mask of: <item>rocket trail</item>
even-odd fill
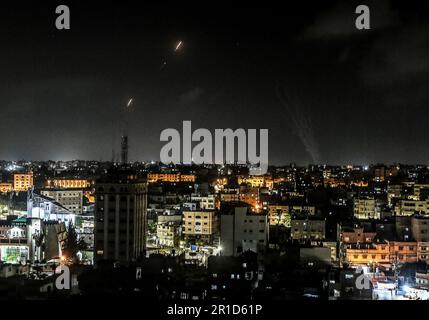
[[[292,122],[295,127],[297,134],[304,146],[306,150],[312,159],[313,163],[320,163],[320,157],[319,146],[315,137],[314,130],[312,123],[311,118],[308,114],[304,114],[304,110],[302,106],[297,97],[293,98],[284,90],[283,91],[278,85],[276,88],[276,93],[284,108],[288,117],[292,120]]]
[[[175,48],[174,52],[175,50],[175,52],[179,50],[182,45],[182,41],[179,41]]]

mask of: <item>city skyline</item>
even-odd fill
[[[119,154],[121,131],[118,121],[122,109],[133,98],[134,114],[128,124],[130,161],[157,160],[163,143],[158,140],[164,128],[180,128],[182,121],[191,120],[195,126],[209,129],[220,128],[269,128],[269,165],[279,165],[293,162],[302,165],[312,164],[316,158],[321,164],[428,163],[429,155],[424,128],[429,99],[423,86],[429,76],[427,54],[429,50],[426,40],[429,30],[429,24],[423,9],[398,1],[367,1],[371,11],[371,30],[357,31],[354,24],[356,2],[329,1],[313,5],[292,4],[286,9],[274,4],[261,8],[230,5],[226,11],[222,5],[206,8],[196,5],[184,6],[142,5],[138,7],[131,3],[99,2],[88,4],[70,1],[71,30],[57,30],[54,25],[56,3],[48,1],[42,5],[30,4],[22,7],[10,4],[1,4],[0,34],[5,48],[0,54],[3,72],[0,76],[2,103],[0,122],[1,134],[7,138],[0,141],[0,159],[70,160],[77,159],[112,160],[112,148]],[[289,100],[281,99],[286,91]]]
[[[429,64],[429,17],[423,5],[402,0],[337,0],[251,3],[247,1],[195,1],[167,3],[124,0],[50,0],[0,3],[0,301],[7,301],[6,309],[50,316],[72,313],[79,317],[102,317],[102,311],[135,314],[155,319],[232,317],[266,319],[313,312],[320,317],[325,303],[333,315],[339,305],[353,301],[371,306],[383,300],[416,302],[414,307],[429,299],[429,142],[427,131]],[[25,301],[35,301],[37,308],[23,308]],[[379,306],[382,313],[396,308]],[[21,305],[17,309],[8,303],[15,301]]]

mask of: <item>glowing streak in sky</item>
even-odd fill
[[[182,45],[182,40],[181,42],[180,40],[176,46],[174,51],[176,52]]]

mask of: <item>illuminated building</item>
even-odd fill
[[[341,230],[341,241],[346,244],[365,243],[372,243],[376,237],[377,233],[375,232],[366,231],[363,227],[357,227],[349,230],[350,229],[345,228]]]
[[[93,256],[94,244],[94,218],[93,214],[83,214],[76,217],[76,231],[78,235],[79,239],[81,239],[86,243],[87,247],[88,248],[84,251],[86,255],[91,257]]]
[[[257,208],[255,207],[260,204],[260,201],[259,188],[248,188],[240,191],[228,193],[221,193],[220,196],[222,202],[243,202],[253,207],[253,208]]]
[[[194,176],[196,175],[187,174],[189,175],[178,173],[149,173],[147,177],[149,183],[163,182],[170,183],[175,183],[184,182],[191,183],[195,182],[196,177]]]
[[[0,261],[7,263],[17,263],[26,262],[29,257],[29,249],[27,239],[27,229],[26,220],[17,219],[13,221],[0,221]]]
[[[27,199],[27,218],[34,219],[39,219],[45,221],[51,221],[64,222],[67,226],[70,222],[75,224],[75,217],[77,216],[62,205],[51,198],[31,192]]]
[[[45,184],[47,188],[59,188],[68,189],[73,188],[71,189],[77,188],[82,189],[89,188],[92,184],[93,183],[89,180],[85,179],[49,179],[51,180],[47,180]]]
[[[217,230],[218,222],[214,211],[206,210],[199,210],[197,211],[183,211],[182,231],[185,237],[185,241],[193,240],[200,241],[204,243],[208,243],[212,242],[214,234]]]
[[[95,198],[93,193],[89,191],[84,191],[83,194],[85,198],[86,198],[89,203],[90,204],[94,204],[95,202]]]
[[[244,184],[250,185],[253,188],[257,188],[264,187],[265,185],[265,180],[264,176],[253,176],[249,177],[238,177],[238,183],[239,185]]]
[[[306,214],[304,215],[314,216],[316,212],[316,207],[309,205],[296,204],[292,203],[290,204],[272,204],[268,206],[269,214],[269,224],[274,226],[277,225],[283,225],[287,227],[291,227],[291,216],[295,214],[295,215]]]
[[[291,238],[294,240],[304,241],[311,240],[315,240],[322,241],[325,237],[325,220],[320,219],[312,217],[308,218],[293,217],[291,221]]]
[[[408,192],[404,192],[408,194],[406,194],[407,199],[412,200],[425,200],[429,198],[429,184],[426,184],[416,183],[412,181],[408,181],[401,183],[403,184],[398,187],[401,187],[401,191],[403,190],[407,191],[406,190],[412,191],[412,195]],[[399,194],[398,198],[402,195],[400,194]]]
[[[429,242],[417,242],[417,257],[419,261],[423,261],[427,263],[429,266]]]
[[[225,208],[221,215],[221,224],[220,228],[221,248],[222,248],[221,255],[228,256],[237,255],[248,250],[258,253],[263,255],[268,242],[269,233],[268,220],[267,215],[263,214],[253,214],[249,208],[245,206],[236,207],[233,205]]]
[[[221,178],[217,178],[212,184],[216,192],[222,191],[228,183],[228,179],[225,177]]]
[[[179,242],[178,231],[178,226],[177,224],[173,222],[168,222],[170,223],[158,223],[157,226],[157,234],[158,244],[161,246],[169,247],[173,247],[177,246]]]
[[[191,200],[192,202],[196,202],[199,204],[199,208],[205,210],[214,210],[216,207],[216,199],[214,195],[201,196],[197,195],[191,195]]]
[[[27,191],[33,187],[33,174],[34,173],[31,172],[27,173],[15,173],[14,176],[14,190],[17,191]]]
[[[412,200],[402,199],[400,200],[399,200],[394,209],[397,216],[410,216],[416,213],[429,213],[429,200]]]
[[[429,188],[429,184],[414,184],[413,189],[413,193],[417,200],[423,200],[428,198]]]
[[[402,242],[394,241],[390,242],[388,241],[384,243],[364,244],[356,244],[346,249],[346,253],[347,261],[351,264],[370,264],[374,263],[381,264],[408,263],[417,262],[417,242]]]
[[[400,199],[401,197],[402,189],[402,185],[398,184],[391,184],[387,186],[387,193],[388,205],[391,207],[393,205],[393,201],[396,199]]]
[[[220,194],[221,202],[239,202],[241,198],[241,196],[239,192],[230,192],[226,193],[222,193]]]
[[[368,198],[358,198],[354,199],[354,208],[353,206],[354,213],[354,217],[358,219],[377,219],[381,218],[379,212],[376,212],[376,202],[374,198]]]
[[[386,173],[386,167],[384,166],[379,166],[375,168],[374,169],[374,181],[379,182],[381,182],[385,181]]]
[[[282,225],[288,227],[292,226],[291,225],[291,216],[289,210],[289,206],[287,205],[269,205],[269,224],[273,226]]]
[[[0,193],[7,193],[12,192],[12,187],[13,189],[12,183],[0,183]]]
[[[292,204],[293,205],[289,205],[290,212],[294,214],[304,214],[312,216],[314,216],[316,212],[316,208],[313,206],[306,205],[302,205]]]
[[[96,182],[95,189],[95,242],[94,257],[96,261],[103,259],[110,259],[127,262],[145,255],[146,243],[147,218],[146,214],[147,202],[147,183],[129,175],[124,172],[113,172],[105,177]]]
[[[180,177],[180,182],[191,182],[191,183],[195,182],[195,175],[187,175],[181,174]]]
[[[364,188],[368,187],[368,183],[367,181],[357,180],[356,181],[352,181],[350,182],[350,186],[361,187],[359,188]]]
[[[390,254],[389,245],[385,244],[375,244],[361,245],[355,244],[346,250],[346,260],[351,264],[370,264],[374,263],[385,264],[390,264]]]
[[[336,188],[342,186],[346,186],[347,184],[345,180],[344,179],[336,178],[328,177],[330,178],[324,178],[323,182],[325,186],[330,186],[328,187]]]
[[[83,191],[80,189],[55,189],[44,189],[40,191],[41,195],[51,198],[55,201],[59,203],[71,212],[75,214],[82,214]]]
[[[51,198],[31,192],[28,196],[27,201],[28,239],[29,249],[29,256],[32,263],[46,259],[48,260],[61,255],[66,235],[66,227],[71,223],[75,225],[76,215],[60,204]]]
[[[285,178],[279,177],[281,178],[274,178],[270,176],[266,175],[267,176],[248,176],[250,177],[239,176],[237,179],[238,185],[245,184],[253,188],[259,188],[266,187],[271,190],[274,188],[274,185],[285,181]]]

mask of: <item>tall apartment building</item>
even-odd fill
[[[221,218],[220,236],[222,249],[221,254],[227,256],[237,255],[245,251],[250,250],[262,255],[268,242],[269,232],[268,218],[266,214],[259,214],[251,213],[249,208],[245,206],[236,207],[228,208],[222,213]]]
[[[353,206],[354,213],[354,217],[358,219],[378,219],[380,218],[380,214],[376,209],[376,200],[373,198],[357,198],[355,199],[354,200],[354,208]]]
[[[95,195],[96,199],[95,208],[95,240],[94,257],[96,261],[103,259],[111,259],[123,262],[129,262],[144,255],[146,247],[146,241],[147,219],[146,215],[147,201],[147,182],[139,179],[124,172],[110,173],[104,178],[96,182],[95,187]]]
[[[204,243],[208,243],[212,242],[218,227],[218,223],[215,211],[211,210],[199,210],[195,211],[183,211],[182,232],[184,235],[186,241],[193,240],[200,241]]]
[[[27,191],[32,188],[34,184],[33,179],[33,174],[34,173],[31,172],[27,173],[15,173],[14,176],[14,190],[17,191]]]
[[[410,216],[416,213],[429,213],[429,200],[416,200],[402,199],[396,204],[395,209],[395,214],[398,216]]]
[[[78,215],[82,214],[83,200],[83,189],[55,189],[44,189],[40,191],[41,195],[54,199],[55,201],[59,203],[74,214]]]

